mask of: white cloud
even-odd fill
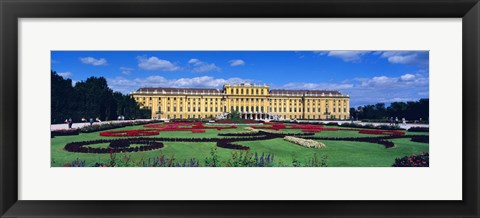
[[[73,73],[69,72],[61,72],[57,73],[58,75],[63,77],[64,79],[68,79],[72,77],[73,75]]]
[[[231,67],[232,66],[241,66],[245,65],[245,62],[244,61],[240,59],[235,59],[237,60],[230,60],[229,62]]]
[[[248,79],[236,78],[223,79],[221,78],[215,78],[207,76],[188,78],[173,79],[169,80],[161,76],[152,76],[145,78],[127,79],[122,77],[118,77],[113,79],[107,79],[110,88],[111,88],[115,91],[119,91],[123,93],[128,93],[137,89],[141,87],[165,87],[188,88],[222,88],[224,84],[233,83],[240,83],[245,81],[249,81]]]
[[[134,71],[134,70],[133,68],[123,67],[118,68],[121,70],[121,74],[126,75],[131,75],[132,71]]]
[[[394,64],[416,64],[427,65],[429,57],[428,56],[428,52],[417,51],[413,52],[407,51],[386,51],[388,52],[383,52],[381,55],[382,58],[387,58],[388,62]]]
[[[221,70],[221,68],[217,66],[213,63],[209,63],[198,60],[200,59],[193,58],[188,61],[188,64],[192,65],[192,67],[191,71],[194,73],[202,73],[206,72],[215,71],[217,72]]]
[[[367,78],[357,78],[349,81],[345,81],[337,83],[313,83],[293,82],[280,86],[276,86],[272,88],[289,89],[299,89],[322,90],[339,90],[342,94],[346,94],[350,95],[351,102],[351,106],[354,107],[370,104],[381,103],[390,103],[396,101],[412,101],[428,97],[429,89],[429,84],[428,77],[426,77],[421,74],[405,74],[398,77],[378,76]]]
[[[292,82],[284,85],[278,88],[285,89],[298,89],[317,90],[340,90],[345,89],[352,88],[354,85],[350,83],[306,83],[296,82]]]
[[[361,57],[366,54],[370,52],[368,51],[315,51],[313,52],[319,55],[326,55],[330,57],[340,58],[341,59],[346,62],[359,62],[361,61]]]
[[[173,63],[167,60],[160,59],[154,56],[148,58],[143,56],[139,56],[138,58],[137,56],[138,63],[138,67],[143,70],[147,70],[151,71],[155,70],[166,71],[175,71],[180,70],[180,67]]]
[[[97,59],[92,57],[84,57],[80,58],[80,61],[85,64],[89,64],[95,66],[103,66],[107,65],[107,60],[104,58]]]
[[[411,74],[407,74],[403,75],[399,78],[404,81],[413,80],[415,77],[415,75]]]

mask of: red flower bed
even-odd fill
[[[205,133],[205,130],[201,129],[192,129],[191,132],[194,133]]]
[[[100,136],[111,137],[116,137],[135,136],[147,136],[158,135],[159,133],[158,131],[148,130],[123,130],[121,131],[116,131],[100,132],[99,134]]]
[[[392,135],[404,135],[405,133],[400,131],[388,130],[359,130],[359,133],[364,134],[376,134],[383,135],[381,134]]]
[[[306,124],[304,125],[291,125],[291,128],[296,129],[321,129],[324,127],[321,125],[314,125],[310,124]]]

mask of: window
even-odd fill
[[[173,107],[173,111],[176,112],[176,107]]]
[[[167,107],[167,111],[169,112],[170,111],[170,107]]]

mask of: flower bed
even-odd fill
[[[99,125],[85,126],[81,128],[79,128],[80,132],[85,133],[95,132],[98,131],[102,131],[130,126],[141,125],[153,123],[157,123],[160,121],[153,120],[150,120],[146,121],[139,121],[127,122],[117,123],[111,122],[107,123],[105,122]]]
[[[192,129],[191,132],[194,133],[205,133],[205,130],[201,129]]]
[[[325,126],[320,125],[306,124],[292,124],[291,127],[293,129],[321,129]]]
[[[389,135],[405,135],[405,133],[400,131],[388,130],[359,130],[358,133],[363,134],[376,134],[380,135],[384,134]]]
[[[384,148],[390,148],[394,147],[394,143],[390,141],[386,141],[387,139],[406,138],[411,138],[411,136],[410,136],[389,135],[389,136],[369,137],[327,137],[309,136],[301,137],[305,139],[323,140],[344,141],[364,142],[380,144],[384,146],[386,147]]]
[[[99,134],[100,136],[111,137],[121,137],[140,136],[147,136],[158,135],[159,133],[158,131],[148,130],[121,130],[123,131],[118,131],[100,132]]]
[[[429,167],[429,154],[428,152],[426,153],[418,154],[414,154],[400,158],[396,158],[395,161],[395,163],[391,166],[396,167]]]
[[[301,146],[309,148],[323,148],[327,147],[322,143],[317,141],[300,138],[291,136],[286,136],[285,135],[284,140]]]

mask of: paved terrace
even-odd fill
[[[151,119],[138,119],[136,120],[124,120],[114,121],[110,121],[94,122],[93,125],[100,125],[110,123],[128,123],[138,121],[147,121]],[[66,123],[62,124],[52,124],[51,126],[51,130],[57,130],[64,129],[68,129],[68,124]],[[80,123],[73,123],[72,128],[80,128],[85,126],[89,126],[91,124],[88,122]]]

